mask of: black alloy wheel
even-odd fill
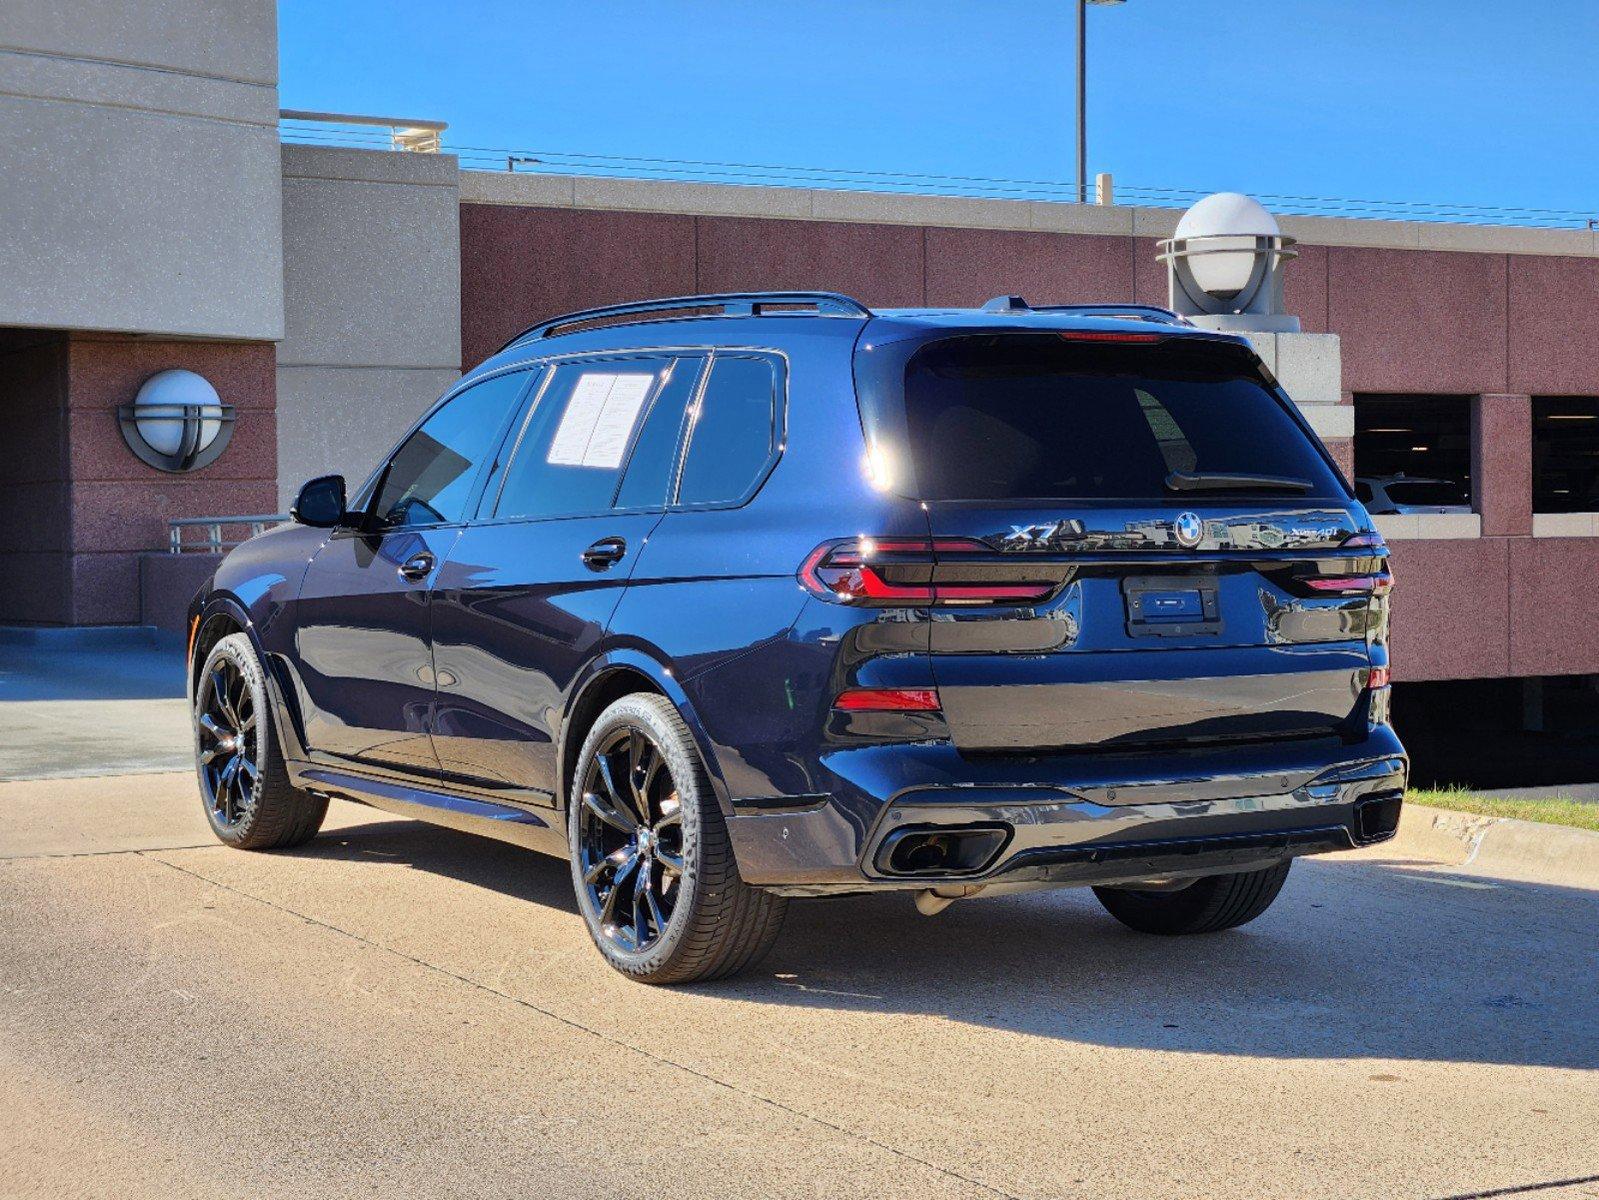
[[[596,750],[581,781],[578,832],[579,871],[603,935],[624,951],[636,953],[650,949],[664,936],[682,890],[685,869],[683,811],[677,785],[661,749],[641,727],[626,725],[612,732]]]
[[[236,829],[247,818],[254,806],[261,772],[258,718],[253,690],[237,663],[230,657],[218,656],[208,665],[205,678],[201,681],[197,720],[197,755],[203,793],[214,823],[225,829]]]
[[[242,849],[265,850],[301,845],[316,834],[326,813],[327,801],[293,785],[278,742],[265,671],[249,637],[241,632],[220,637],[209,650],[195,678],[193,724],[196,772],[204,810],[215,835],[224,843]]]

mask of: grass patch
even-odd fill
[[[1462,788],[1449,788],[1440,790],[1412,789],[1407,792],[1406,799],[1424,805],[1493,817],[1511,818],[1599,831],[1599,804],[1581,802],[1562,798],[1538,799],[1511,799],[1489,796]]]

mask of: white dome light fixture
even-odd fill
[[[1283,311],[1282,278],[1284,264],[1296,255],[1294,238],[1283,236],[1274,217],[1257,201],[1240,193],[1224,192],[1205,197],[1186,211],[1178,223],[1173,238],[1160,242],[1159,260],[1167,264],[1170,307],[1199,325],[1211,328],[1271,332],[1298,332],[1299,320]]]
[[[184,369],[168,369],[154,374],[142,384],[133,403],[120,406],[116,412],[124,440],[137,457],[151,467],[169,473],[182,473],[200,469],[215,461],[229,442],[234,422],[234,406],[223,404],[215,388],[201,375]]]

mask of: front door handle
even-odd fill
[[[398,573],[402,578],[413,582],[422,580],[428,577],[437,562],[432,553],[424,551],[412,556],[398,567]]]
[[[606,570],[624,558],[627,549],[625,540],[619,537],[607,537],[597,541],[582,552],[581,557],[585,565],[596,572]]]

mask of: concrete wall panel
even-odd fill
[[[997,295],[1020,294],[1036,305],[1133,300],[1135,242],[1129,237],[966,229],[930,228],[926,232],[927,303],[935,305],[978,305]]]
[[[924,232],[916,227],[806,221],[773,221],[742,218],[699,217],[697,221],[697,282],[694,290],[713,292],[759,289],[832,290],[852,295],[869,305],[912,306],[924,303]]]
[[[1509,675],[1599,673],[1599,623],[1587,598],[1594,580],[1599,579],[1599,538],[1523,538],[1510,540],[1509,595],[1516,622],[1511,626]]]
[[[283,149],[285,333],[279,352],[284,363],[350,366],[436,367],[460,362],[460,317],[457,170],[453,156],[365,152],[286,144]],[[374,179],[374,168],[386,168]]]
[[[99,59],[276,88],[277,76],[277,29],[275,4],[257,0],[121,0],[114,4],[83,0],[55,0],[51,3],[21,1],[6,3],[0,45],[40,54]]]
[[[52,4],[9,4],[0,33],[0,259],[7,266],[0,294],[0,325],[269,340],[282,334],[281,236],[276,124],[276,25],[272,1],[140,0],[107,6],[88,0],[65,0]]]
[[[1503,255],[1339,247],[1329,250],[1328,329],[1343,337],[1345,387],[1351,391],[1470,393],[1505,391],[1506,261]]]
[[[462,204],[460,219],[462,255],[460,308],[462,365],[469,368],[496,351],[504,342],[534,321],[585,307],[688,293],[696,290],[695,218],[685,216],[493,205]]]
[[[287,332],[277,354],[277,507],[285,510],[305,478],[341,472],[354,487],[392,446],[401,431],[459,375],[462,333],[459,176],[454,157],[290,145],[282,147]]]
[[[1514,255],[1509,257],[1509,389],[1530,394],[1599,394],[1599,285],[1599,259]]]
[[[1442,541],[1398,541],[1390,545],[1395,582],[1392,612],[1391,649],[1394,679],[1402,681],[1500,677],[1510,674],[1510,539],[1482,538]]]
[[[278,372],[278,464],[277,511],[286,511],[303,482],[318,475],[343,473],[352,492],[396,443],[407,427],[457,379],[459,372],[452,367],[421,370],[378,367],[344,367],[280,366]]]

